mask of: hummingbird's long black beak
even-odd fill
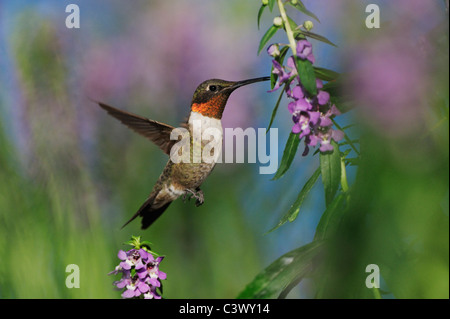
[[[267,81],[270,80],[270,77],[260,77],[258,78],[248,79],[246,80],[234,82],[232,85],[226,88],[227,89],[232,91],[242,86],[243,86],[254,83],[263,81]]]

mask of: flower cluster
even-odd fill
[[[125,289],[122,294],[122,298],[128,298],[161,299],[161,295],[156,290],[162,291],[160,281],[166,279],[166,274],[159,270],[159,265],[163,258],[164,257],[158,257],[155,259],[152,253],[146,245],[138,245],[134,248],[127,251],[119,250],[118,257],[121,261],[114,271],[110,272],[109,275],[121,273],[122,277],[120,280],[113,283],[119,290]]]
[[[309,147],[314,147],[320,144],[320,151],[325,152],[334,150],[330,140],[338,142],[344,137],[344,132],[332,128],[333,123],[331,118],[340,114],[335,105],[331,103],[329,93],[323,90],[323,83],[320,79],[316,79],[317,95],[310,95],[303,87],[297,72],[295,61],[293,55],[287,59],[286,66],[281,65],[275,58],[273,61],[273,73],[277,75],[277,81],[274,87],[270,92],[277,90],[284,84],[287,96],[292,100],[288,105],[288,109],[292,116],[294,124],[292,128],[292,132],[299,135],[300,139],[304,138],[305,148],[302,156],[306,156],[309,152]],[[309,41],[302,39],[297,42],[296,51],[297,57],[302,60],[307,60],[312,63],[316,62],[312,50],[312,46]],[[277,44],[272,44],[267,51],[269,55],[276,57],[279,52]]]

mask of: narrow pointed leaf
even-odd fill
[[[304,185],[297,197],[297,198],[286,214],[282,217],[276,226],[267,232],[268,234],[284,224],[288,221],[290,222],[294,221],[297,217],[299,213],[301,207],[305,199],[315,184],[319,177],[321,172],[319,167],[308,180]]]
[[[276,180],[282,177],[289,168],[296,154],[300,140],[298,134],[295,134],[291,132],[287,141],[286,144],[283,154],[282,161],[281,159],[280,165],[272,180]]]
[[[308,16],[313,18],[319,22],[320,24],[320,21],[317,16],[306,8],[302,1],[298,0],[294,5],[291,1],[286,2],[291,5],[301,12]]]
[[[327,208],[333,200],[336,193],[339,187],[341,175],[341,159],[338,144],[332,140],[332,144],[335,150],[328,152],[324,153],[320,153],[320,165],[322,177],[322,181],[324,186],[325,198]]]
[[[271,90],[273,90],[276,84],[278,77],[275,73],[273,73],[274,68],[272,64],[271,70],[270,81],[271,86]]]
[[[320,41],[326,43],[335,47],[337,47],[337,45],[332,42],[325,37],[318,34],[303,30],[299,29],[297,29],[294,33],[295,36],[301,35]]]
[[[321,250],[322,242],[318,241],[314,241],[308,244],[291,251],[285,254],[276,260],[259,274],[255,278],[252,282],[248,284],[244,290],[239,294],[238,299],[261,299],[274,298],[278,296],[282,290],[286,288],[291,283],[298,278],[307,276],[313,269],[313,263],[316,257],[320,254]]]
[[[320,79],[326,81],[332,81],[336,80],[339,76],[340,74],[336,72],[325,68],[317,67],[312,67],[314,68],[315,76]]]
[[[261,6],[258,12],[257,21],[258,31],[260,28],[260,21],[265,8],[268,6],[262,5]]]
[[[336,104],[335,105],[342,114],[343,114],[355,108],[356,104],[348,99],[349,98],[343,97],[331,96],[330,100],[332,104]]]
[[[280,50],[280,54],[278,58],[278,62],[281,64],[283,64],[285,57],[289,49],[289,46],[285,45],[287,46],[285,46]]]
[[[337,78],[337,79],[327,83],[323,86],[322,90],[326,91],[330,94],[331,98],[331,103],[336,105],[341,113],[345,113],[349,111],[355,107],[355,103],[352,98],[352,97],[344,93],[343,86],[342,82],[341,77]]]
[[[269,8],[271,12],[272,12],[274,5],[276,1],[277,0],[269,0],[268,3]]]
[[[323,214],[316,229],[316,231],[314,239],[320,240],[328,238],[328,235],[336,228],[337,224],[342,216],[342,204],[344,201],[344,193],[341,193],[336,197],[326,209]]]
[[[267,129],[266,131],[266,135],[270,129],[272,125],[277,112],[279,106],[284,92],[284,86],[280,93],[279,97],[274,108],[272,112],[271,118]]]
[[[287,19],[292,30],[295,30],[298,26],[298,25],[293,19],[288,16],[287,15]]]
[[[275,34],[278,30],[278,27],[272,25],[266,32],[261,39],[260,44],[258,50],[258,55],[267,43]]]

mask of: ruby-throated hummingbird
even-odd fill
[[[215,165],[215,161],[203,162],[174,162],[170,158],[149,196],[136,213],[122,228],[138,216],[142,216],[142,229],[146,229],[165,211],[172,201],[181,196],[192,195],[196,200],[196,206],[201,205],[204,201],[203,194],[199,187],[210,173]],[[193,127],[195,123],[200,123],[201,133],[210,128],[216,128],[220,133],[217,143],[222,144],[222,131],[221,118],[229,96],[237,88],[252,83],[269,80],[271,77],[260,77],[236,82],[213,79],[205,81],[198,86],[193,96],[189,118],[182,126],[188,129],[190,136],[190,146],[196,143],[193,138]],[[178,141],[170,138],[172,132],[175,128],[171,126],[111,107],[102,103],[97,103],[111,115],[136,132],[144,136],[154,143],[170,157],[172,146]],[[201,151],[206,144],[202,140],[200,144]]]

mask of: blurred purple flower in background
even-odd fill
[[[389,2],[389,10],[384,10],[387,14],[386,19],[391,19],[389,24],[382,24],[383,32],[371,34],[363,38],[359,37],[349,38],[343,57],[344,62],[351,68],[346,86],[347,93],[354,98],[355,106],[363,120],[371,127],[386,136],[393,137],[416,135],[424,129],[424,125],[429,115],[429,101],[436,92],[435,87],[437,83],[432,83],[433,70],[432,66],[436,57],[441,57],[443,53],[433,52],[435,46],[429,44],[429,37],[434,33],[443,34],[442,23],[437,17],[443,17],[443,11],[438,2],[430,1],[399,1]],[[437,19],[429,19],[430,15]]]
[[[357,99],[357,105],[363,117],[367,119],[367,122],[388,134],[407,134],[421,126],[421,120],[426,110],[422,108],[423,104],[422,98],[427,89],[427,81],[423,81],[427,76],[425,68],[427,63],[418,55],[418,48],[406,43],[401,35],[394,41],[390,39],[380,39],[370,43],[363,47],[364,52],[359,52],[358,67],[351,77],[351,87]]]

